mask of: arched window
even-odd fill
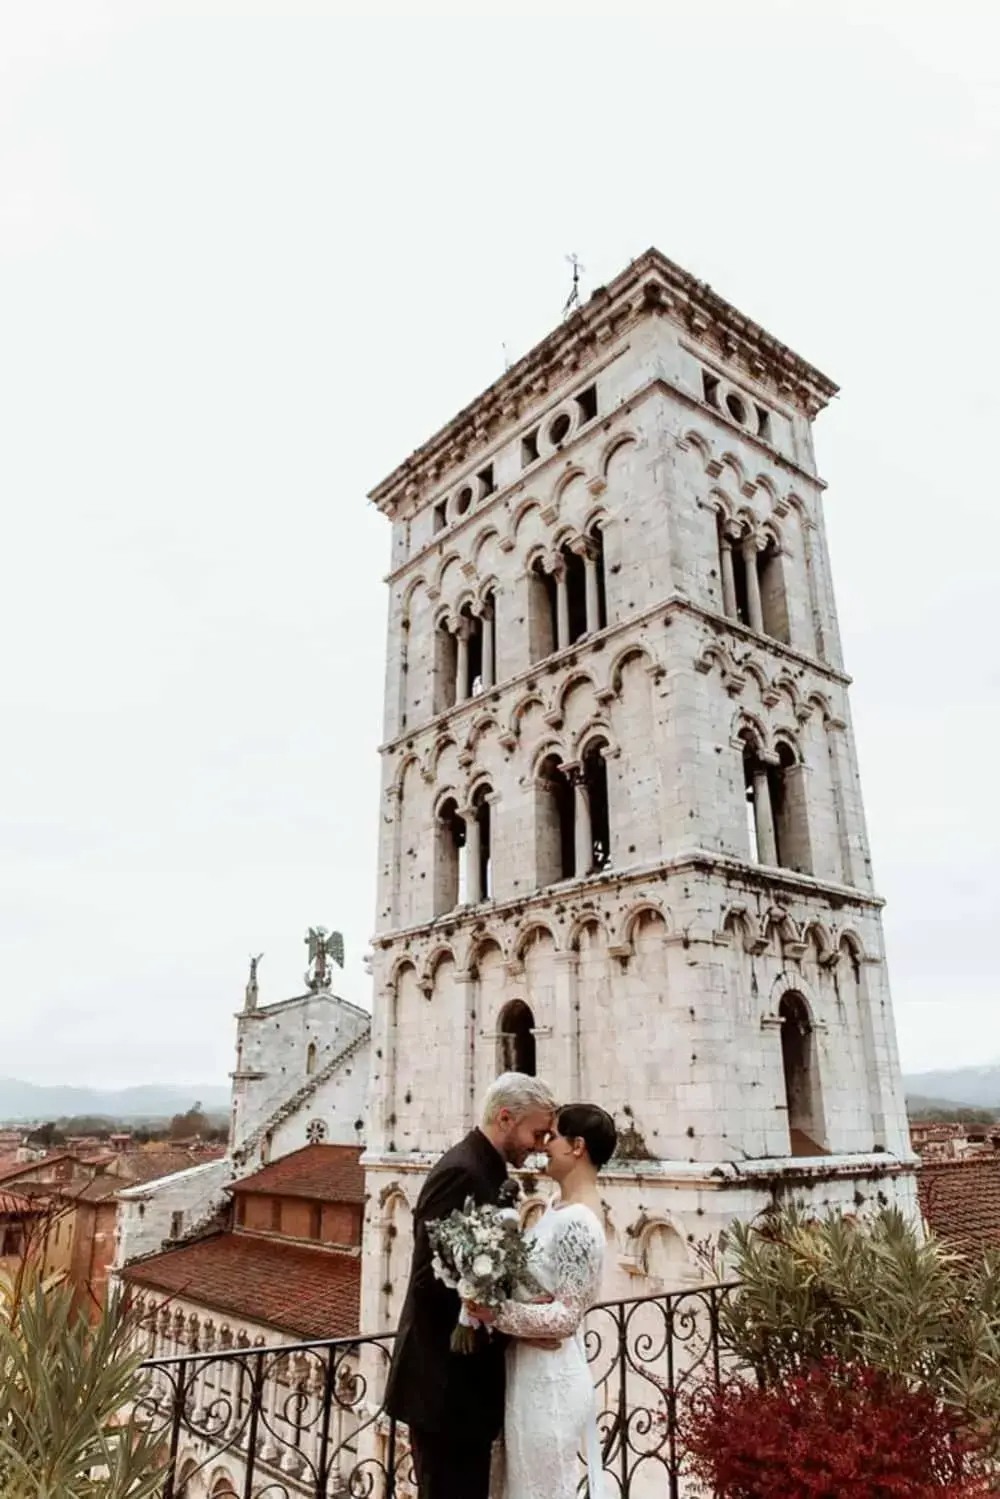
[[[557,754],[552,754],[543,761],[536,775],[536,887],[543,887],[573,877],[575,865],[574,844],[575,833],[574,802],[575,792]]]
[[[581,774],[586,797],[585,810],[589,817],[589,836],[580,840],[580,858],[586,861],[586,866],[575,870],[579,877],[604,868],[609,864],[611,854],[607,767],[605,756],[606,745],[596,742],[586,752],[581,763]],[[578,818],[583,812],[578,799],[576,810]]]
[[[535,1076],[536,1068],[536,1044],[534,1032],[534,1018],[531,1010],[522,1000],[516,999],[508,1003],[501,1013],[497,1029],[497,1072],[515,1071]]]
[[[802,996],[794,991],[782,996],[779,1007],[782,1062],[790,1141],[790,1153],[796,1156],[826,1154],[821,1088],[814,1032],[807,1006]]]
[[[588,633],[587,600],[587,579],[585,562],[582,547],[567,545],[562,548],[563,574],[567,597],[567,609],[568,639],[560,642],[560,646],[574,644]]]
[[[588,550],[593,563],[593,581],[589,583],[590,589],[588,612],[588,631],[593,633],[607,626],[607,610],[605,568],[604,541],[603,531],[599,523],[594,522],[588,533]]]
[[[194,1490],[192,1481],[199,1470],[199,1464],[193,1459],[189,1458],[185,1461],[178,1477],[175,1492],[177,1499],[193,1499]]]
[[[439,915],[454,909],[458,905],[463,893],[465,869],[466,826],[454,797],[448,797],[439,807],[435,828],[434,869],[434,914]]]
[[[746,522],[733,522],[720,513],[717,520],[724,614],[755,631],[786,643],[790,641],[789,624],[782,552],[777,538],[771,533],[755,534]]]
[[[747,567],[744,528],[720,513],[717,519],[723,599],[723,612],[730,618],[745,625],[750,626],[750,613],[747,580]]]
[[[473,614],[470,606],[462,609],[460,620],[458,679],[456,685],[456,701],[462,701],[482,690],[483,649],[482,622],[480,617]]]
[[[748,836],[750,856],[754,862],[811,873],[812,865],[804,766],[798,761],[792,747],[785,741],[780,742],[775,755],[764,756],[752,732],[745,730],[741,733],[743,773],[748,814]]]
[[[476,640],[475,647],[470,643],[470,696],[492,689],[496,681],[495,597],[491,591],[485,595],[479,613],[475,618]]]
[[[475,825],[474,834],[468,856],[468,882],[467,899],[471,904],[493,898],[492,858],[491,833],[492,835],[490,788],[484,785],[479,787],[472,798],[471,817]]]
[[[306,1060],[306,1073],[309,1077],[314,1073],[316,1068],[317,1052],[316,1043],[311,1041],[307,1047]]]

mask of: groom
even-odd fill
[[[434,1278],[427,1224],[463,1207],[470,1195],[477,1203],[495,1203],[510,1166],[521,1167],[530,1153],[543,1149],[552,1125],[555,1105],[549,1088],[539,1079],[515,1072],[500,1075],[487,1092],[480,1125],[440,1158],[426,1179],[414,1212],[411,1272],[386,1389],[385,1407],[389,1414],[408,1425],[420,1499],[488,1499],[492,1445],[504,1422],[504,1340],[480,1331],[474,1353],[452,1354],[449,1344],[461,1308],[457,1293]]]

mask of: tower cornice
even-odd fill
[[[389,517],[440,480],[442,474],[488,446],[500,428],[515,423],[522,411],[552,386],[587,368],[608,343],[648,316],[664,316],[703,342],[717,346],[730,365],[740,367],[812,419],[838,391],[835,383],[702,282],[652,247],[628,266],[606,287],[599,287],[582,307],[558,326],[374,488],[368,497]]]
[[[449,936],[454,932],[513,918],[521,921],[536,912],[551,912],[553,907],[596,896],[609,890],[620,893],[635,887],[670,882],[697,874],[718,876],[724,881],[757,888],[766,897],[818,898],[838,909],[879,912],[884,908],[884,898],[871,892],[784,868],[767,866],[714,850],[693,847],[664,859],[620,869],[608,868],[580,879],[569,879],[526,895],[458,907],[429,921],[376,933],[371,939],[372,948],[383,953],[401,946],[405,951],[415,940]],[[707,926],[702,932],[685,931],[679,935],[685,946],[714,945],[718,938]]]

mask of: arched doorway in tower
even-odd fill
[[[790,1153],[794,1156],[814,1156],[826,1153],[822,1099],[815,1034],[808,1007],[800,994],[791,991],[782,997],[779,1008],[782,1060],[790,1142]]]
[[[513,1000],[506,1005],[501,1013],[497,1029],[497,1074],[507,1071],[515,1071],[534,1076],[536,1072],[536,1044],[534,1032],[535,1021],[530,1007],[523,1000]]]

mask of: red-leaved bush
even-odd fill
[[[891,1380],[884,1372],[865,1366],[843,1366],[828,1360],[768,1388],[733,1379],[720,1390],[693,1395],[681,1417],[681,1435],[690,1457],[691,1470],[718,1499],[931,1499],[970,1499],[988,1493],[972,1443],[957,1425],[957,1413],[924,1391],[909,1389]]]

